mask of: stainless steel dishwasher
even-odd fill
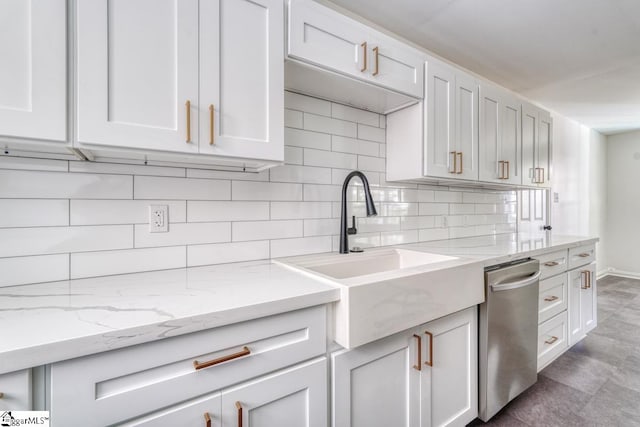
[[[480,305],[479,316],[479,418],[486,422],[509,402],[537,381],[538,302],[539,282],[539,261],[530,258],[485,268],[485,302]]]

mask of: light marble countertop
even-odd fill
[[[270,261],[250,262],[132,274],[0,288],[0,374],[16,370],[202,330],[339,300],[341,292],[338,288]],[[597,241],[593,237],[511,234],[446,240],[398,246],[404,248],[482,261],[487,266],[554,250],[559,250]]]
[[[251,262],[132,274],[0,288],[0,374],[12,371],[206,329],[339,300],[339,289],[267,261]]]

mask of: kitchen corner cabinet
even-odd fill
[[[332,378],[333,384],[333,426],[422,426],[464,426],[477,417],[477,310],[473,307],[412,329],[354,349],[334,353]]]
[[[178,2],[167,0],[139,2],[111,2],[101,0],[96,2],[77,2],[77,137],[80,149],[133,149],[146,153],[161,152],[195,154],[204,159],[209,155],[225,159],[242,158],[283,161],[283,59],[282,42],[284,38],[283,3],[278,0],[186,0]]]
[[[0,57],[2,61],[0,68],[0,136],[11,138],[28,138],[65,142],[67,133],[67,92],[66,0],[49,0],[44,2],[8,1],[0,2]],[[19,141],[13,145],[17,149],[23,143]]]
[[[522,103],[522,110],[522,184],[542,188],[551,188],[552,139],[552,120],[549,112],[528,103]]]
[[[421,99],[423,95],[423,66],[425,55],[419,51],[387,35],[311,0],[288,0],[289,30],[287,48],[289,57],[358,79]]]
[[[521,116],[520,112],[521,104],[520,100],[506,91],[492,85],[481,83],[479,91],[479,181],[518,185],[522,184],[521,141]]]

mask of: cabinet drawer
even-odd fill
[[[561,274],[561,275],[546,279],[540,282],[539,293],[539,324],[553,317],[563,311],[567,310],[568,282],[568,278],[567,274]]]
[[[573,269],[583,265],[589,264],[595,260],[595,244],[591,244],[569,249],[569,269]]]
[[[541,273],[540,280],[543,280],[547,278],[561,273],[567,271],[567,250],[560,251],[554,252],[548,254],[544,254],[535,258],[539,259]]]
[[[51,366],[51,414],[60,425],[72,425],[76,419],[89,420],[87,425],[103,425],[121,422],[181,402],[311,358],[326,353],[326,309],[324,305],[149,343],[58,363]],[[199,370],[195,368],[194,362],[219,361]]]
[[[32,393],[31,370],[27,369],[0,375],[0,393],[2,396],[0,399],[0,411],[15,410],[32,410]]]
[[[542,369],[562,353],[568,346],[567,334],[568,328],[567,311],[563,312],[543,323],[539,325],[538,334],[538,372]]]

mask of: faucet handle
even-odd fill
[[[357,234],[356,221],[355,216],[352,216],[352,227],[347,228],[347,233],[348,235],[352,235]]]

